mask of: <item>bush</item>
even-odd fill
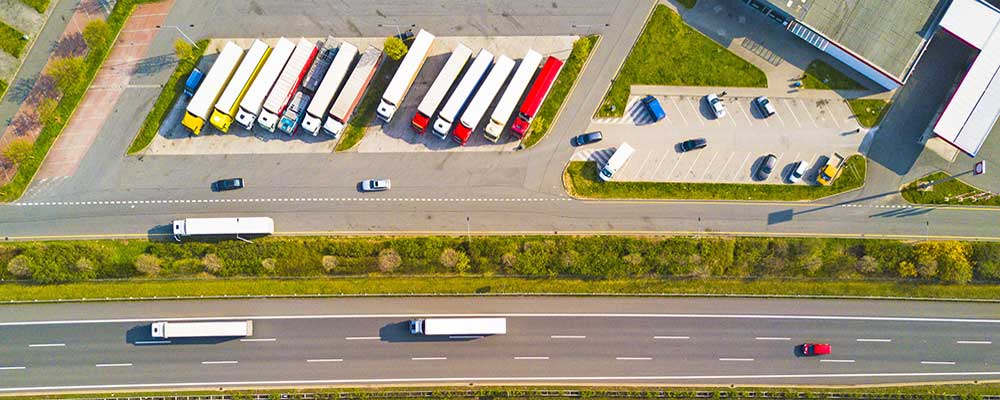
[[[34,144],[29,138],[19,138],[10,142],[7,147],[3,149],[3,154],[12,161],[19,166],[27,162],[32,160],[34,156],[33,151]]]
[[[62,93],[66,93],[70,91],[75,87],[81,85],[81,79],[85,71],[84,59],[81,57],[70,57],[68,58],[58,58],[51,61],[46,71],[55,81],[56,86]]]
[[[51,0],[20,0],[34,9],[39,13],[44,13],[48,6]]]
[[[975,274],[977,279],[984,280],[1000,280],[1000,243],[986,242],[978,242],[973,244],[972,251],[972,259],[975,265]]]
[[[322,256],[322,265],[324,269],[327,273],[333,273],[337,269],[338,265],[338,261],[337,257],[329,255]]]
[[[206,271],[214,275],[218,275],[221,273],[223,266],[222,259],[214,253],[210,253],[205,255],[202,259],[202,262],[204,266]]]
[[[94,48],[109,45],[112,38],[112,32],[110,26],[103,19],[92,19],[84,28],[82,34],[85,42],[89,48]]]
[[[147,276],[154,277],[160,274],[162,261],[156,256],[149,254],[142,254],[137,257],[135,261],[135,267],[137,271]]]
[[[451,248],[447,248],[441,252],[440,263],[445,267],[457,273],[464,273],[468,271],[470,261],[467,255],[464,253],[459,252]]]
[[[58,112],[58,101],[53,98],[45,98],[40,101],[36,107],[36,111],[38,115],[39,122],[45,125],[54,124],[60,124],[63,122],[61,117]]]
[[[0,21],[0,50],[6,52],[16,58],[18,58],[28,42],[25,38],[24,34],[13,27]]]
[[[23,279],[30,278],[34,261],[29,257],[25,255],[18,255],[11,259],[7,264],[7,271],[16,278]]]
[[[400,256],[393,248],[388,248],[380,251],[377,259],[378,267],[381,272],[391,272],[397,268],[403,262]]]
[[[897,274],[903,278],[907,278],[916,277],[918,274],[917,270],[913,263],[909,261],[901,261],[897,266]]]
[[[174,41],[173,45],[177,59],[181,63],[194,61],[195,51],[194,47],[187,41],[183,39],[179,38]]]
[[[384,44],[383,50],[387,56],[394,60],[401,60],[405,56],[408,51],[408,48],[405,44],[399,37],[392,36],[385,39]]]
[[[85,274],[92,275],[95,271],[94,263],[89,259],[85,257],[81,257],[75,262],[73,266],[75,271],[81,274]]]

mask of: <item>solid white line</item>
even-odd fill
[[[29,344],[28,348],[29,347],[33,348],[40,347],[63,347],[67,346],[63,343],[51,343],[49,344]]]
[[[839,363],[853,363],[856,361],[852,359],[821,359],[820,362]]]
[[[278,339],[274,338],[249,338],[245,339],[240,339],[240,342],[274,342]]]
[[[553,335],[549,337],[552,339],[584,339],[587,337],[586,336],[566,335]]]
[[[152,341],[136,341],[135,344],[138,345],[152,345],[165,344],[169,344],[172,342],[169,340],[154,340]]]
[[[341,362],[344,360],[342,359],[307,359],[306,361],[309,363],[317,363],[336,362]]]
[[[415,358],[411,358],[411,360],[416,361],[432,361],[445,360],[448,358],[444,357],[413,357]]]
[[[891,339],[876,339],[864,338],[860,338],[855,340],[858,342],[875,342],[884,343],[891,342]]]
[[[515,356],[514,359],[517,360],[549,360],[549,357],[543,356],[524,356],[518,357],[520,356]]]
[[[368,337],[345,337],[345,340],[378,340],[382,339],[378,336],[372,336]]]
[[[790,341],[791,339],[792,338],[784,337],[756,337],[755,340],[764,341]]]
[[[921,361],[921,364],[928,365],[955,365],[956,363],[957,362],[947,361]]]
[[[11,370],[23,370],[27,368],[23,366],[8,366],[6,367],[0,367],[0,371]]]
[[[100,368],[111,367],[130,367],[134,365],[131,363],[111,363],[109,364],[97,364],[94,366]]]
[[[688,336],[654,336],[654,339],[671,340],[687,340],[691,338]]]
[[[992,344],[992,341],[982,341],[964,340],[960,340],[955,342],[958,344],[981,344],[988,345]]]
[[[616,357],[616,360],[625,361],[648,361],[653,359],[650,357]]]
[[[719,358],[719,361],[754,361],[754,359],[752,358]]]
[[[480,335],[457,335],[455,336],[449,336],[449,339],[478,339],[484,337]]]
[[[224,364],[236,364],[239,362],[237,361],[204,361],[200,363],[204,365]]]

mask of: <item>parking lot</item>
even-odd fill
[[[627,142],[637,150],[629,162],[615,175],[615,180],[624,181],[721,182],[736,183],[751,183],[754,171],[766,154],[774,154],[777,158],[774,171],[763,183],[782,183],[795,161],[806,160],[812,165],[806,176],[814,175],[817,163],[824,161],[835,152],[844,156],[857,153],[867,132],[857,124],[849,107],[843,100],[831,98],[769,97],[776,110],[775,115],[766,119],[753,104],[753,89],[739,89],[723,97],[728,113],[721,118],[715,118],[703,97],[689,94],[665,95],[656,96],[666,112],[666,118],[656,123],[638,101],[642,97],[632,96],[624,117],[593,120],[588,131],[601,130],[606,140],[589,148],[578,149],[573,155],[573,160],[593,160],[603,164],[620,143]],[[680,152],[678,142],[699,137],[707,138],[709,144],[706,148],[685,153]],[[813,183],[809,178],[803,184]]]

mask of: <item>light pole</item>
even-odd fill
[[[197,43],[194,41],[189,37],[177,26],[162,26],[160,27],[161,29],[168,28],[172,28],[177,30],[183,38],[193,45]]]
[[[400,25],[394,24],[381,24],[381,23],[377,25],[380,27],[387,27],[385,26],[395,27],[397,31],[397,35],[400,36],[401,36],[401,34]]]
[[[466,216],[467,228],[467,246],[470,252],[471,252],[471,226],[470,217]]]

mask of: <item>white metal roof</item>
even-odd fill
[[[432,116],[448,91],[457,79],[459,75],[471,56],[473,50],[462,44],[458,44],[449,57],[444,66],[419,104],[417,110],[428,117]]]
[[[949,8],[942,20],[940,27],[969,44],[980,49],[980,53],[969,69],[942,113],[934,127],[935,134],[971,156],[975,156],[986,139],[1000,115],[1000,62],[1000,11],[978,0],[955,0]]]
[[[267,54],[269,47],[267,44],[259,40],[253,42],[229,83],[216,104],[216,109],[228,115],[237,106],[236,102],[240,99],[240,95],[246,93],[242,90],[246,87],[261,61]]]
[[[268,217],[241,217],[237,218],[190,218],[183,220],[185,223],[185,234],[190,235],[210,235],[233,234],[268,234],[273,233],[274,227],[274,223],[272,219]]]

